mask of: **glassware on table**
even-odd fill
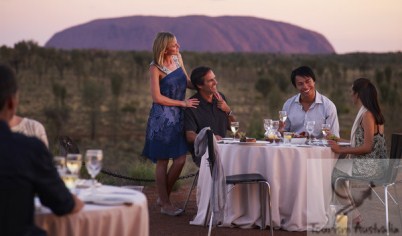
[[[53,159],[54,166],[55,166],[59,174],[59,176],[61,176],[65,175],[67,170],[66,165],[66,158],[63,156],[55,156]]]
[[[269,133],[270,129],[271,131],[272,125],[272,119],[264,119],[264,130],[266,131],[265,133],[265,137],[267,137]]]
[[[285,145],[290,145],[293,134],[293,132],[283,132],[283,141]]]
[[[272,130],[275,134],[278,130],[279,128],[279,120],[273,120],[272,123]]]
[[[322,124],[321,130],[324,138],[329,134],[330,128],[330,124]]]
[[[67,169],[69,170],[70,174],[78,176],[79,173],[82,165],[82,155],[80,154],[67,154],[66,161]]]
[[[76,187],[76,183],[78,179],[78,175],[74,174],[65,174],[61,176],[62,179],[66,186],[66,187],[70,189],[70,191]]]
[[[100,171],[102,166],[103,152],[102,150],[98,149],[89,149],[91,150],[87,150],[85,156],[85,166],[88,172],[91,177],[92,181],[92,187],[95,187],[95,183],[96,183],[95,177],[99,174]]]
[[[279,132],[278,133],[279,125],[279,120],[273,120],[272,122],[271,120],[271,125],[267,135],[264,136],[266,136],[266,140],[272,143],[279,143],[281,139],[280,138],[281,136]]]
[[[307,121],[305,125],[307,133],[308,133],[308,141],[309,139],[308,144],[310,144],[311,146],[312,142],[312,137],[311,139],[312,134],[314,131],[315,125],[315,121]]]
[[[238,132],[239,128],[239,122],[231,122],[230,125],[231,130],[233,134],[233,140],[235,140],[236,133]]]
[[[81,154],[67,154],[66,158],[66,162],[67,170],[65,174],[61,175],[61,177],[67,188],[69,188],[73,193],[76,191],[75,189],[82,163],[82,158]]]
[[[285,122],[287,118],[287,112],[285,111],[279,111],[279,120],[283,122]]]

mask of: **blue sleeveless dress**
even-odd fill
[[[166,106],[154,103],[153,102],[150,112],[147,125],[145,145],[143,150],[142,155],[150,159],[155,163],[161,159],[174,159],[186,154],[188,150],[185,138],[184,129],[184,111],[181,107],[173,106]],[[186,76],[182,68],[180,67],[171,72],[164,68],[157,67],[164,72],[168,74],[159,82],[161,94],[175,100],[184,100],[187,86],[187,81]]]

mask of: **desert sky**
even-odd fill
[[[135,0],[5,0],[0,0],[0,46],[5,45],[11,47],[16,43],[23,40],[32,40],[43,46],[55,33],[67,28],[97,19],[111,18],[138,15],[157,16],[176,16],[195,15],[218,16],[228,15],[235,16],[250,16],[289,23],[320,33],[326,37],[338,53],[363,52],[391,52],[402,51],[402,1],[398,0],[260,0],[158,0],[151,1]]]

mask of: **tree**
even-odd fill
[[[113,143],[114,142],[116,141],[116,133],[118,129],[120,117],[119,106],[120,108],[119,98],[121,94],[122,90],[123,82],[123,77],[119,74],[115,73],[110,76],[110,80],[111,86],[110,86],[113,97],[111,104],[111,118],[112,122],[111,123]]]
[[[104,95],[104,86],[94,79],[87,79],[84,83],[82,90],[82,99],[83,105],[87,108],[89,117],[89,124],[90,136],[91,140],[94,140],[96,135],[96,129],[100,114],[100,107],[102,104],[105,96]]]

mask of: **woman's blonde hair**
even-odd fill
[[[175,37],[172,33],[168,32],[159,32],[156,36],[153,43],[153,59],[154,63],[160,66],[162,66],[164,61],[163,62],[164,57],[164,53],[167,47],[169,42],[173,41],[175,38]]]

